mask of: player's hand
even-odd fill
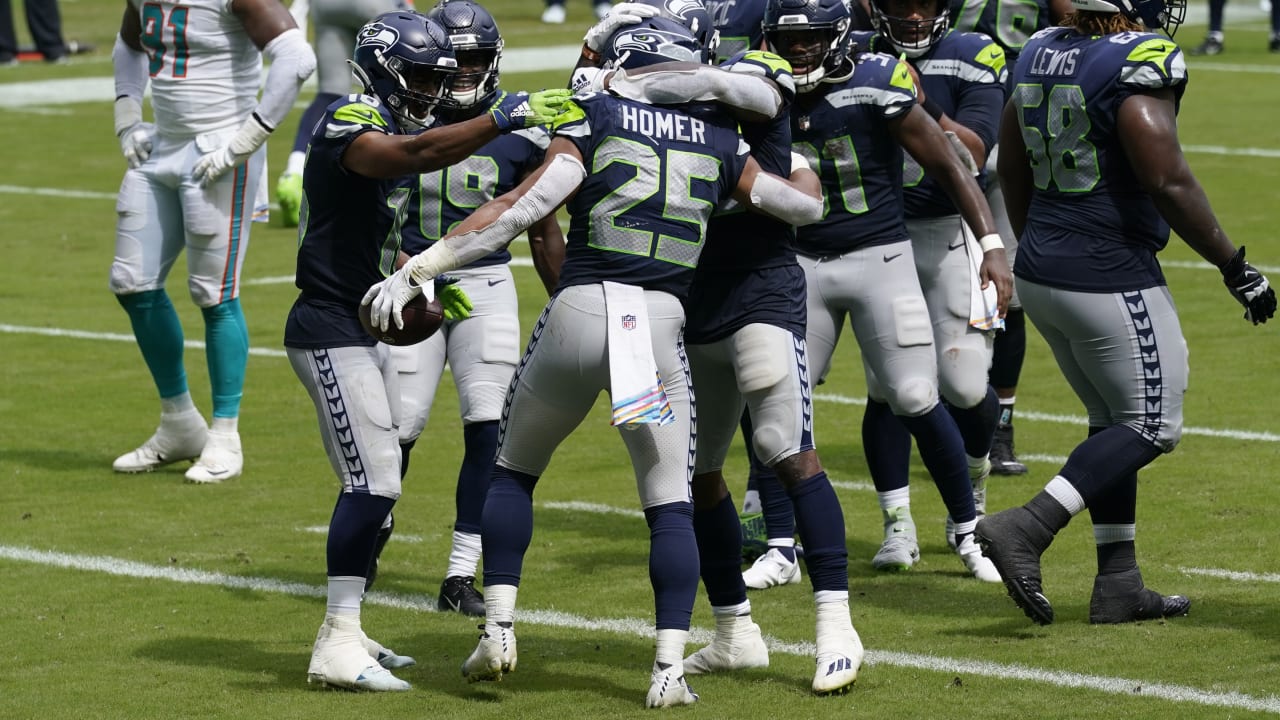
[[[202,156],[198,159],[193,167],[192,176],[202,187],[207,187],[230,170],[243,163],[251,156],[252,152],[242,155],[235,152],[228,144]]]
[[[155,125],[147,122],[139,122],[122,131],[119,136],[122,153],[131,169],[140,167],[148,159],[153,147],[153,141],[155,134]]]
[[[571,91],[562,88],[538,91],[534,93],[501,91],[497,99],[488,111],[501,133],[548,124],[552,121],[572,95]]]
[[[659,13],[659,8],[640,3],[627,3],[623,2],[613,6],[607,15],[588,30],[584,38],[584,44],[592,51],[598,53],[602,51],[605,42],[619,29],[626,26],[638,23],[647,18],[655,16]]]
[[[788,103],[795,99],[796,89],[791,66],[789,62],[775,53],[759,50],[752,50],[740,55],[736,55],[720,67],[732,72],[757,75],[768,78],[776,83]]]
[[[1006,253],[1003,249],[993,250],[984,253],[979,271],[981,283],[981,287],[985,289],[989,283],[994,282],[996,287],[998,309],[1000,317],[1005,317],[1012,294],[1014,281]]]
[[[900,62],[905,66],[912,79],[916,92],[916,99],[918,104],[923,105],[926,98],[925,92],[917,70],[909,61],[904,53],[899,58]]]
[[[382,281],[370,287],[361,301],[361,305],[370,305],[370,320],[372,325],[380,330],[386,331],[393,320],[398,329],[403,329],[404,325],[402,310],[407,303],[423,291],[423,287],[413,284],[407,271],[402,268]]]
[[[447,321],[457,321],[469,318],[473,307],[472,301],[464,290],[458,284],[458,278],[447,275],[439,275],[434,280],[435,297],[440,302],[443,313],[443,318]]]
[[[1240,246],[1236,253],[1221,269],[1224,282],[1232,295],[1245,309],[1244,318],[1255,324],[1264,323],[1275,315],[1277,308],[1277,298],[1266,277],[1250,264],[1245,261],[1245,246]]]

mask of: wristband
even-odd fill
[[[978,243],[982,251],[985,253],[995,249],[1004,249],[1004,244],[999,234],[993,233],[979,238]]]
[[[812,169],[807,159],[802,155],[798,153],[792,152],[791,157],[792,164],[791,169],[792,174],[801,169]]]
[[[942,108],[933,100],[931,96],[927,96],[925,100],[921,103],[921,107],[936,121],[940,121],[945,114]]]

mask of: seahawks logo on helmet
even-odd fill
[[[613,47],[613,56],[620,58],[620,66],[624,57],[634,52],[656,56],[675,61],[684,61],[699,62],[697,55],[687,44],[691,40],[686,36],[668,31],[652,29],[640,29],[635,31],[619,33],[615,36]]]
[[[399,33],[396,29],[379,22],[368,24],[361,28],[357,41],[357,47],[370,47],[386,51],[399,41]]]
[[[705,10],[706,6],[699,0],[666,0],[665,7],[671,13],[679,17],[684,18],[687,14],[697,10]],[[690,28],[696,33],[698,28]]]

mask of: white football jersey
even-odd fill
[[[238,126],[256,108],[262,69],[261,54],[231,9],[232,0],[129,0],[140,13],[142,31],[141,42],[148,56],[155,122],[159,134],[180,137],[192,137],[204,133]]]

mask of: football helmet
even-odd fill
[[[619,29],[606,42],[602,52],[603,66],[607,69],[635,69],[658,63],[675,61],[701,62],[703,48],[689,28],[677,21],[659,15]]]
[[[633,2],[658,8],[660,16],[677,21],[687,28],[702,47],[703,51],[702,62],[709,63],[714,62],[719,42],[719,32],[706,4],[701,0],[632,0]]]
[[[504,43],[494,18],[484,7],[472,0],[445,0],[428,12],[426,16],[439,23],[449,36],[458,64],[458,70],[451,83],[450,95],[460,108],[469,108],[489,104],[499,84],[499,63]]]
[[[415,11],[396,11],[378,16],[362,27],[357,35],[352,67],[356,79],[363,85],[365,93],[375,96],[387,106],[406,131],[424,128],[433,121],[433,112],[437,106],[452,104],[448,94],[448,85],[457,68],[457,61],[447,33],[437,22]]]
[[[765,38],[771,50],[791,63],[797,90],[802,94],[813,90],[825,79],[841,71],[848,58],[848,38],[850,26],[850,10],[843,0],[768,0],[763,23]]]
[[[950,24],[948,0],[930,0],[933,7],[931,17],[901,17],[890,15],[885,9],[886,0],[872,0],[870,11],[872,24],[878,33],[882,36],[900,53],[904,54],[909,58],[917,58],[929,51],[947,32]]]
[[[1120,13],[1152,30],[1163,30],[1171,39],[1185,19],[1187,8],[1187,0],[1070,0],[1075,9],[1106,13]]]

